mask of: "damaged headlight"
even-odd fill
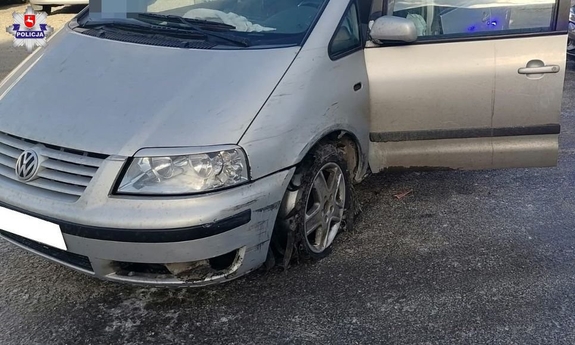
[[[247,157],[241,148],[232,148],[213,152],[174,156],[152,157],[138,157],[134,158],[125,173],[117,189],[117,193],[126,194],[168,195],[187,194],[211,191],[243,183],[249,181]]]

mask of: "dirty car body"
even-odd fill
[[[351,183],[360,182],[369,169],[378,173],[388,168],[434,167],[456,169],[551,166],[556,163],[560,105],[565,63],[566,1],[526,0],[519,5],[535,5],[535,15],[516,27],[491,28],[499,24],[474,8],[488,9],[493,17],[500,15],[498,1],[462,2],[458,5],[430,2],[338,1],[191,1],[176,8],[171,1],[97,0],[51,38],[47,47],[32,54],[0,84],[0,236],[17,245],[82,272],[107,280],[166,286],[204,285],[229,280],[254,270],[278,255],[270,244],[281,231],[282,256],[302,246],[312,259],[325,256],[339,230],[351,225],[354,210]],[[63,89],[73,90],[69,98],[54,103]],[[503,4],[511,15],[518,4]],[[397,67],[409,62],[408,73]],[[437,30],[436,23],[451,24]]]

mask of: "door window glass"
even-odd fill
[[[393,9],[393,15],[402,17],[412,20],[416,27],[421,40],[465,36],[480,36],[513,33],[551,31],[555,5],[554,0],[398,0],[389,2]]]
[[[358,10],[355,2],[353,2],[347,10],[329,46],[329,55],[333,58],[338,58],[354,51],[361,47],[361,37]]]

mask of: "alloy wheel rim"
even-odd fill
[[[326,163],[319,171],[314,178],[312,188],[307,196],[305,218],[304,222],[305,234],[305,240],[312,251],[319,254],[331,245],[337,234],[342,224],[345,207],[346,197],[346,184],[344,175],[339,165],[332,163]]]

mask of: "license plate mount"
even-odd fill
[[[67,250],[67,248],[59,225],[3,207],[0,207],[0,229],[7,232],[60,249],[63,250]]]

